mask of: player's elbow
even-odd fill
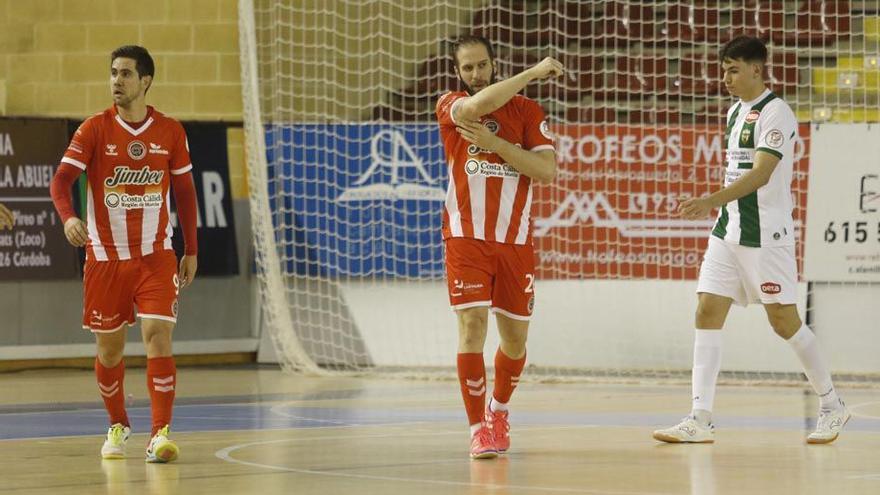
[[[473,98],[469,98],[460,104],[455,114],[456,120],[474,121],[478,119],[487,112],[482,111],[478,103],[474,102]]]

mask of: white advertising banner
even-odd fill
[[[815,126],[812,133],[809,180],[804,276],[809,281],[840,282],[851,281],[880,282],[880,126],[860,124]]]

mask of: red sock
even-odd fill
[[[460,383],[461,391],[470,425],[482,422],[485,407],[486,387],[486,374],[483,353],[459,353],[457,359],[457,366]]]
[[[152,358],[147,359],[147,384],[151,399],[152,423],[151,436],[155,435],[158,430],[171,423],[173,403],[175,395],[176,377],[176,369],[173,356]]]
[[[504,404],[508,403],[513,392],[518,384],[520,375],[524,367],[526,359],[525,353],[520,359],[512,359],[502,352],[499,346],[495,356],[495,380],[494,385],[493,398],[497,401]]]
[[[115,367],[111,368],[106,367],[96,358],[94,367],[100,393],[102,397],[109,416],[111,425],[119,423],[125,426],[130,426],[125,407],[125,396],[123,384],[125,370],[124,361],[120,361]]]

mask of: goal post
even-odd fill
[[[553,185],[533,185],[533,230],[538,261],[535,311],[529,337],[529,373],[551,377],[579,377],[677,379],[690,376],[696,281],[713,219],[686,221],[674,214],[679,200],[717,190],[724,182],[724,113],[735,100],[722,88],[718,48],[735,34],[750,34],[766,40],[770,54],[765,77],[771,89],[791,105],[800,122],[793,182],[801,315],[811,322],[836,373],[860,381],[876,380],[880,372],[871,324],[880,287],[880,195],[870,163],[846,158],[854,153],[869,156],[874,129],[866,124],[880,122],[880,14],[873,2],[787,1],[622,1],[340,0],[335,2],[263,0],[239,0],[240,41],[249,187],[263,332],[270,336],[282,367],[295,372],[318,373],[452,370],[458,334],[446,291],[440,223],[448,176],[433,110],[439,95],[459,87],[448,52],[451,40],[467,32],[486,36],[496,45],[498,77],[508,77],[551,55],[567,67],[564,78],[530,84],[523,93],[541,103],[556,139],[558,173]],[[777,381],[802,380],[799,365],[786,344],[773,334],[762,308],[732,309],[725,328],[725,377]],[[498,334],[491,323],[486,353],[493,353]]]

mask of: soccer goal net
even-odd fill
[[[696,279],[714,219],[684,220],[674,214],[680,198],[703,195],[724,185],[724,115],[735,101],[723,88],[718,51],[724,42],[739,34],[757,35],[769,45],[766,84],[793,107],[800,122],[793,183],[801,316],[812,325],[837,376],[874,380],[880,372],[880,185],[878,120],[880,15],[877,2],[819,1],[613,1],[341,0],[333,1],[240,0],[241,59],[250,195],[263,327],[273,341],[279,362],[287,369],[304,372],[453,369],[458,327],[447,297],[440,226],[448,175],[433,109],[440,94],[460,88],[449,53],[450,40],[468,32],[483,35],[496,45],[498,78],[510,76],[551,55],[564,63],[565,77],[529,85],[523,93],[542,104],[556,139],[558,176],[552,185],[533,185],[533,229],[538,262],[535,309],[529,336],[529,373],[556,377],[687,378],[691,365]],[[725,327],[724,373],[734,377],[800,380],[800,369],[788,346],[773,334],[762,307],[732,308]],[[494,352],[498,335],[490,321],[487,356]]]

